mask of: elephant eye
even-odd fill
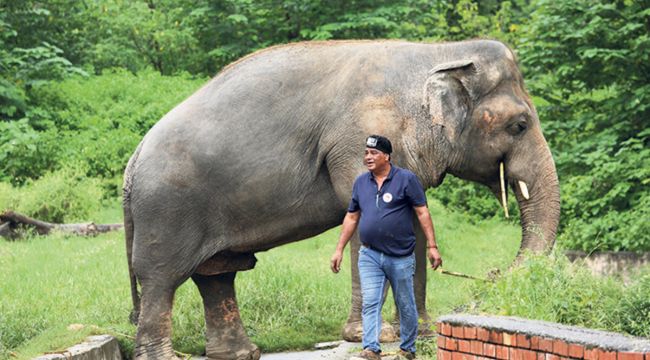
[[[518,135],[522,133],[527,129],[528,125],[526,120],[525,117],[521,116],[512,121],[507,127],[507,131],[513,136]]]

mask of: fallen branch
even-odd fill
[[[98,234],[118,230],[123,228],[123,224],[96,224],[92,222],[88,223],[70,224],[61,224],[45,222],[40,220],[34,219],[22,214],[7,210],[0,214],[0,236],[10,239],[17,237],[16,230],[21,227],[26,228],[33,228],[39,235],[45,235],[55,231],[83,236],[94,236]]]

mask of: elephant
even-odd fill
[[[446,173],[487,186],[499,197],[505,198],[509,186],[515,195],[521,212],[522,240],[520,251],[544,252],[553,246],[559,219],[559,186],[554,162],[512,50],[500,41],[483,40],[443,43],[356,40],[347,41],[299,42],[262,49],[229,65],[195,93],[171,110],[146,133],[125,168],[123,204],[127,253],[136,327],[135,359],[174,359],[171,341],[171,314],[175,289],[191,277],[203,298],[206,324],[206,353],[209,359],[259,360],[261,350],[247,338],[238,309],[234,287],[235,273],[255,267],[255,253],[311,237],[340,224],[346,212],[354,179],[366,170],[361,157],[367,134],[382,134],[393,142],[392,162],[415,173],[425,188],[440,186]],[[352,240],[353,291],[351,312],[344,331],[347,338],[359,330],[361,299],[355,261],[360,242]],[[424,242],[418,242],[417,299],[420,315],[428,322],[424,299]]]

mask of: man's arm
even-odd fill
[[[414,207],[418,220],[425,235],[427,242],[427,256],[434,270],[442,265],[442,260],[438,250],[437,245],[435,239],[435,233],[434,228],[430,214],[426,205]]]
[[[334,273],[338,273],[340,270],[340,266],[342,261],[344,249],[357,227],[360,216],[360,211],[353,212],[347,212],[347,213],[343,221],[342,228],[337,246],[335,251],[331,259],[331,263],[330,265],[331,269]]]

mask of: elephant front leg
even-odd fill
[[[433,327],[434,324],[426,309],[426,292],[427,270],[429,266],[427,256],[426,239],[423,232],[418,224],[415,225],[416,243],[415,251],[416,253],[416,266],[414,280],[414,289],[416,305],[418,312],[419,321],[418,322],[418,335],[428,337],[434,336],[435,333]],[[399,315],[395,318],[399,319]]]
[[[191,277],[198,287],[203,300],[205,313],[207,343],[206,344],[206,353],[209,360],[258,360],[261,356],[259,348],[249,340],[242,323],[235,295],[234,282],[236,271],[217,275],[206,276],[195,274]]]
[[[358,236],[358,232],[355,232],[350,241],[352,286],[352,297],[350,313],[346,324],[342,332],[342,336],[344,340],[352,342],[362,342],[362,322],[361,318],[362,304],[361,288],[358,267],[358,257],[361,244]],[[383,321],[380,336],[380,342],[393,342],[397,340],[397,336],[392,326],[387,322]],[[387,286],[384,295],[385,300],[388,287]]]

